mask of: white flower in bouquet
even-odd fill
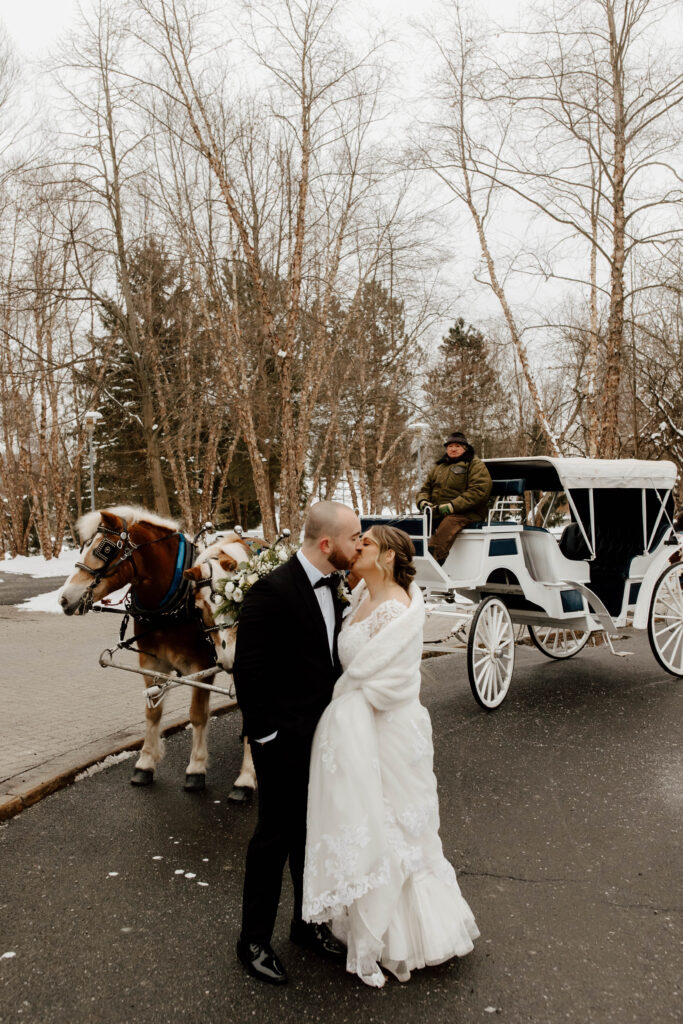
[[[214,611],[214,618],[223,622],[229,620],[231,624],[238,622],[245,595],[254,584],[291,557],[293,550],[286,546],[279,545],[273,548],[266,548],[256,553],[251,554],[247,560],[236,567],[235,571],[223,580],[218,581],[216,589],[223,594],[224,602]]]

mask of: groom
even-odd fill
[[[305,522],[302,548],[286,563],[261,579],[249,590],[240,615],[234,665],[236,696],[243,715],[244,731],[250,739],[258,785],[259,807],[257,827],[247,849],[243,899],[242,930],[237,945],[237,956],[251,976],[275,985],[287,982],[285,969],[270,945],[279,902],[285,862],[288,858],[294,893],[294,910],[290,933],[291,940],[326,956],[345,958],[345,949],[324,926],[302,921],[303,880],[309,764],[313,733],[341,672],[336,643],[342,617],[342,604],[337,591],[341,579],[333,571],[349,569],[360,551],[361,524],[353,511],[339,502],[323,502],[313,505]]]

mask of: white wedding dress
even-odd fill
[[[385,980],[379,964],[406,982],[412,970],[467,954],[479,933],[472,912],[461,894],[452,865],[444,858],[439,833],[439,814],[430,717],[419,701],[424,605],[418,586],[411,584],[409,608],[394,599],[379,605],[370,616],[355,622],[367,591],[363,582],[356,589],[339,638],[338,649],[344,671],[316,731],[312,751],[309,790],[303,916],[310,921],[329,923],[334,933],[347,944],[347,970],[356,973],[367,984],[381,986]]]

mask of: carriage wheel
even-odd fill
[[[648,632],[651,648],[660,665],[669,673],[683,677],[683,562],[665,570],[658,579],[653,591],[648,622]]]
[[[473,618],[468,639],[467,658],[469,680],[475,700],[485,709],[491,710],[499,706],[506,696],[511,680],[514,663],[514,638],[512,622],[508,609],[499,598],[492,596],[485,599],[479,606]]]
[[[528,629],[532,642],[546,656],[558,660],[567,659],[579,653],[588,642],[590,635],[589,631],[571,629],[563,627],[549,626],[535,626],[529,625]]]

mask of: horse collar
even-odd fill
[[[168,590],[157,606],[153,608],[144,607],[137,600],[132,587],[129,593],[127,606],[131,616],[139,618],[152,618],[158,616],[166,616],[177,615],[186,611],[192,586],[191,582],[184,577],[184,571],[192,565],[195,555],[195,545],[181,533],[171,535],[179,537],[178,551],[173,576]]]

